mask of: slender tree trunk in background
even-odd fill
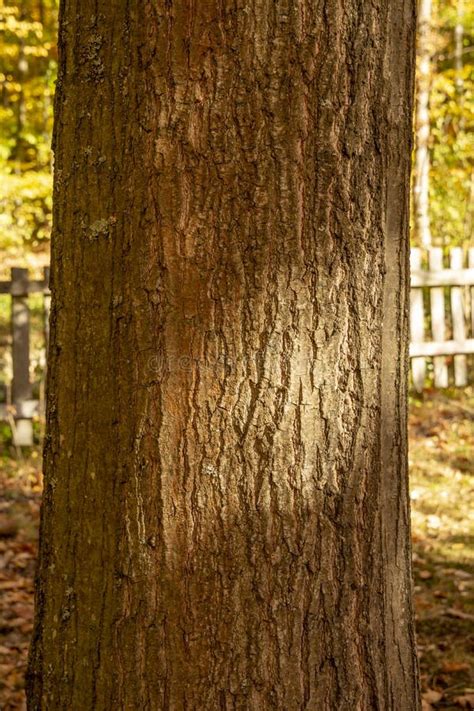
[[[455,79],[455,84],[457,96],[457,100],[460,110],[458,120],[458,136],[463,134],[465,129],[464,104],[463,54],[464,26],[464,0],[457,0],[457,19],[454,31],[454,41],[455,47],[454,51]],[[473,173],[471,173],[470,189],[467,193],[467,206],[463,223],[463,233],[459,238],[468,244],[472,235],[471,218],[473,210],[472,206],[474,197],[473,182]]]
[[[416,114],[415,119],[416,129],[415,172],[413,184],[414,190],[413,201],[415,217],[415,235],[417,243],[421,246],[428,247],[432,241],[430,223],[429,205],[430,165],[430,116],[429,111],[431,80],[431,32],[432,0],[419,0],[418,7],[417,58]]]
[[[454,31],[455,47],[455,66],[456,76],[455,83],[458,94],[462,94],[464,89],[463,72],[463,48],[464,26],[464,0],[458,0],[457,5],[457,20]]]
[[[44,497],[36,619],[28,682],[29,709],[81,711],[125,709],[407,711],[419,708],[412,614],[406,456],[407,235],[414,41],[414,2],[407,0],[300,2],[119,2],[83,0],[62,3],[55,139],[55,222],[52,263],[53,298]]]
[[[22,163],[25,159],[24,129],[26,121],[26,102],[23,88],[25,83],[28,72],[28,62],[25,53],[25,37],[20,38],[18,49],[17,78],[19,89],[16,111],[16,129],[15,142],[12,148],[11,154],[11,158],[17,162],[15,166],[15,173],[22,173]],[[19,21],[25,22],[26,18],[25,6],[22,2],[19,7]]]
[[[45,11],[44,4],[43,0],[39,0],[38,5],[39,19],[40,23],[44,26],[45,22]]]

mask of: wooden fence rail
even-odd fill
[[[451,382],[458,387],[465,387],[473,377],[469,371],[468,358],[474,354],[474,249],[452,248],[449,253],[449,262],[445,262],[445,254],[441,248],[434,248],[424,251],[414,248],[411,252],[411,278],[410,317],[411,331],[410,350],[412,385],[417,391],[421,391],[430,379],[437,388],[446,388]],[[40,413],[40,400],[33,396],[30,369],[30,319],[29,296],[36,293],[43,294],[44,343],[47,344],[50,300],[49,291],[49,268],[45,268],[42,280],[29,280],[28,269],[12,268],[10,281],[0,281],[0,295],[11,295],[11,336],[7,344],[11,352],[12,373],[11,382],[6,386],[0,407],[0,419],[8,420],[12,427],[14,441],[17,446],[27,446],[33,443],[33,419]]]
[[[411,310],[410,317],[411,331],[410,354],[413,387],[420,392],[426,384],[428,369],[431,364],[427,359],[432,359],[432,378],[435,387],[446,388],[450,384],[449,372],[450,360],[453,364],[453,384],[458,387],[464,387],[469,383],[468,360],[467,356],[474,354],[474,247],[467,250],[467,266],[465,266],[466,252],[461,248],[452,248],[449,253],[449,266],[445,264],[442,248],[433,247],[425,252],[416,248],[411,249]]]

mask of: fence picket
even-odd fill
[[[466,337],[465,328],[465,318],[463,304],[463,298],[462,287],[456,286],[451,287],[451,306],[453,333],[453,339],[461,343],[465,341]],[[456,387],[464,387],[467,383],[467,364],[465,355],[454,355],[454,378]],[[462,270],[463,266],[463,250],[459,247],[450,249],[450,263],[451,269]]]
[[[471,337],[474,338],[474,281],[472,286],[468,288],[468,298],[470,301],[470,315]],[[474,268],[474,248],[469,248],[468,253],[468,263],[470,268]]]
[[[411,341],[415,344],[424,342],[424,317],[423,292],[421,288],[412,288],[410,292],[410,325]],[[414,387],[418,392],[423,389],[426,376],[426,360],[422,357],[416,357],[412,359],[412,374]],[[411,250],[411,269],[420,271],[422,263],[421,249],[415,248]]]
[[[44,278],[45,286],[47,290],[44,294],[43,308],[44,322],[44,332],[46,351],[49,343],[49,330],[50,326],[49,322],[50,318],[50,309],[51,299],[49,291],[50,271],[50,267],[45,267],[43,272],[44,274]]]
[[[445,341],[445,298],[444,287],[435,287],[430,289],[431,324],[432,336],[434,341],[439,342]],[[434,373],[434,382],[436,387],[444,388],[448,386],[448,369],[445,356],[438,356],[433,359]],[[429,249],[429,266],[430,272],[437,272],[443,270],[443,252],[441,248],[436,247]]]
[[[11,292],[12,296],[11,307],[12,345],[13,378],[12,383],[12,401],[16,411],[13,439],[16,446],[31,446],[33,442],[33,435],[32,420],[22,416],[22,406],[25,401],[30,401],[32,396],[29,372],[30,357],[29,352],[29,307],[28,303],[29,281],[28,269],[20,268],[11,268]]]

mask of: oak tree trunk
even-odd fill
[[[35,631],[30,657],[28,690],[29,710],[218,710],[408,711],[419,708],[410,589],[410,557],[406,457],[407,236],[414,37],[414,0],[266,0],[148,1],[62,0],[60,22],[60,71],[56,102],[55,157],[55,221],[52,262],[52,311],[45,479]]]

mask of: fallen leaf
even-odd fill
[[[18,524],[11,519],[1,518],[0,521],[0,537],[14,537],[18,532]]]
[[[455,673],[463,671],[468,671],[470,668],[470,664],[463,662],[443,662],[441,666],[441,670],[446,673]]]
[[[474,615],[466,613],[462,611],[455,608],[449,608],[443,613],[447,616],[460,619],[467,620],[474,620]]]
[[[14,668],[14,666],[10,664],[6,665],[7,664],[1,664],[0,667],[0,673],[2,676],[2,678],[6,678],[6,677]]]
[[[469,709],[474,709],[474,694],[466,694],[468,695],[459,696],[454,698],[454,703],[462,708]]]
[[[461,579],[468,580],[472,579],[473,575],[470,573],[462,569],[450,568],[445,568],[440,572],[444,575],[453,575]]]
[[[15,670],[9,674],[8,679],[8,684],[15,689],[20,689],[24,688],[25,681],[24,679],[24,675]]]
[[[7,632],[20,627],[24,624],[24,620],[21,618],[13,618],[15,619],[5,620],[0,619],[0,628],[3,632]]]
[[[443,698],[443,693],[437,691],[432,689],[428,689],[424,694],[423,692],[422,699],[425,701],[430,704],[437,703]]]
[[[0,582],[0,590],[4,590],[4,591],[24,588],[28,584],[24,580],[18,579],[16,580],[9,580]]]

